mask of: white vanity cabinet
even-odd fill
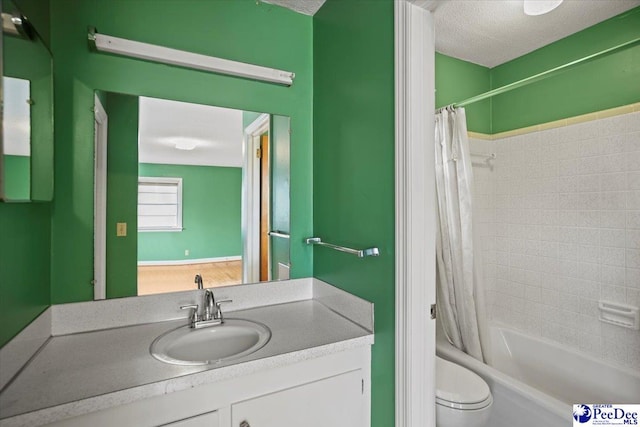
[[[189,376],[176,378],[176,383],[165,386],[165,394],[135,401],[57,422],[49,426],[81,427],[89,425],[93,427],[122,426],[153,427],[159,426],[180,427],[364,427],[370,426],[370,345],[363,346],[315,358],[287,363],[282,362],[277,366],[210,383],[189,384]]]
[[[232,405],[232,427],[342,427],[363,426],[363,377],[361,369],[311,383],[262,396]]]
[[[208,413],[207,413],[188,418],[183,420],[172,422],[163,426],[164,427],[220,427],[219,419],[219,415],[218,411],[213,411]]]

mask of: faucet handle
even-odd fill
[[[223,314],[221,309],[221,305],[225,303],[231,303],[234,301],[231,299],[224,299],[216,301],[215,306],[216,304],[216,318],[218,318],[223,324],[224,322]]]
[[[199,305],[197,304],[190,304],[188,305],[179,306],[181,310],[193,309],[193,311],[190,315],[189,317],[192,327],[198,320],[198,313]]]

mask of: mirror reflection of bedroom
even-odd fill
[[[106,297],[153,294],[288,278],[288,179],[288,136],[289,118],[239,110],[145,97],[97,92],[96,110],[104,109],[107,139],[105,241]],[[287,128],[285,148],[277,146],[284,138],[271,142],[273,130]],[[134,254],[136,259],[135,274],[126,273],[127,265],[131,267]],[[96,118],[96,143],[99,147],[99,124]],[[131,176],[137,168],[137,190]],[[138,241],[131,239],[133,230]],[[96,194],[100,193],[97,180]],[[96,230],[103,228],[96,223]]]

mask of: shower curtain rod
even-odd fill
[[[456,103],[452,104],[453,107],[463,107],[488,98],[505,93],[510,91],[547,78],[573,67],[590,61],[619,50],[632,46],[640,41],[640,37],[629,41],[587,56],[580,59],[575,60],[568,63],[517,81]]]

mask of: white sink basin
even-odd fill
[[[152,355],[157,359],[167,363],[183,365],[200,365],[215,364],[249,355],[263,347],[269,340],[272,332],[264,325],[251,321],[239,319],[225,319],[224,324],[197,329],[184,326],[167,332],[157,337],[153,342],[150,349]]]

